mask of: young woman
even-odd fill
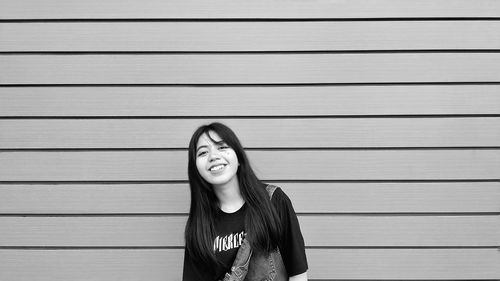
[[[265,184],[258,179],[252,169],[242,145],[232,130],[220,123],[214,123],[197,128],[192,137],[189,146],[188,174],[190,183],[191,201],[189,216],[185,231],[185,239],[186,243],[184,259],[183,281],[248,280],[285,280],[300,281],[307,280],[307,263],[304,246],[304,242],[296,215],[289,199],[280,188]]]

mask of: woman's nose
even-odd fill
[[[210,162],[220,159],[219,151],[217,150],[213,150],[209,152],[209,160]]]

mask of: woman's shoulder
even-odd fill
[[[272,184],[265,184],[265,187],[274,205],[279,204],[279,205],[288,203],[290,200],[286,194],[280,186]]]

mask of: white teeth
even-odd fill
[[[218,165],[210,168],[209,170],[212,171],[216,171],[220,170],[225,166],[221,164],[222,165]]]

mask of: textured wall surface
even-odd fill
[[[183,230],[189,206],[187,175],[187,143],[196,126],[216,120],[230,125],[240,137],[260,178],[281,186],[291,198],[297,212],[306,243],[310,280],[500,280],[500,27],[500,2],[490,0],[464,1],[351,0],[279,1],[41,0],[0,0],[0,281],[64,281],[68,280],[139,281],[180,281],[183,253]]]

